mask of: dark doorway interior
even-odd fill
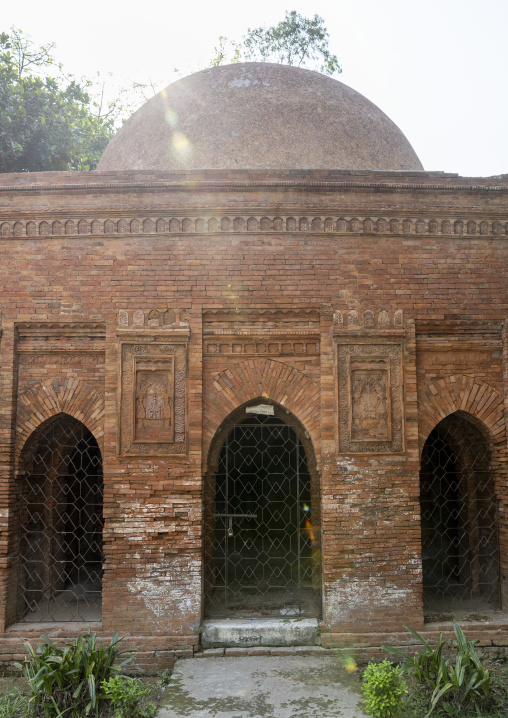
[[[19,622],[97,621],[101,619],[103,500],[102,458],[96,440],[83,424],[69,416],[63,414],[50,421],[29,440],[22,456],[22,476],[20,496],[20,560],[17,613]]]
[[[205,579],[206,617],[291,617],[318,616],[320,612],[320,570],[319,531],[316,508],[318,497],[309,472],[305,450],[295,430],[281,419],[274,416],[252,416],[243,420],[231,429],[220,451],[217,470],[209,484],[205,533],[206,572]]]
[[[489,447],[481,431],[464,414],[457,412],[440,422],[427,438],[422,454],[420,480],[421,494],[423,582],[424,594],[424,611],[427,621],[455,618],[463,620],[474,620],[499,607],[499,560],[497,510]]]

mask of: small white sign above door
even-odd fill
[[[258,405],[246,407],[246,413],[251,414],[257,414],[270,416],[274,416],[274,409],[273,405],[265,404],[260,404]]]

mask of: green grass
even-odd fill
[[[0,688],[0,718],[23,718],[28,715],[28,696],[21,693],[19,689],[11,683]]]

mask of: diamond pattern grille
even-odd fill
[[[427,439],[422,454],[420,481],[421,490],[420,499],[421,507],[424,607],[426,615],[456,615],[458,609],[471,614],[496,609],[499,603],[499,559],[497,509],[493,478],[490,466],[490,453],[485,439],[472,422],[456,413],[440,422]]]
[[[102,501],[103,487],[101,454],[94,436],[79,421],[67,416],[59,416],[28,444],[23,457],[24,474],[21,485],[20,520],[20,576],[17,607],[19,620],[24,622],[95,621],[101,619],[102,551]]]
[[[212,500],[208,502],[205,530],[207,568],[205,575],[206,612],[208,617],[231,616],[314,616],[319,614],[320,561],[318,528],[313,525],[312,504],[316,503],[304,449],[295,431],[282,420],[272,417],[250,417],[232,429],[221,451]]]

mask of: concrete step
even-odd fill
[[[320,644],[320,639],[317,619],[304,618],[290,619],[210,619],[203,622],[201,638],[201,644],[205,649],[218,648],[246,648],[256,646],[275,646],[279,647],[300,646],[314,646]]]

